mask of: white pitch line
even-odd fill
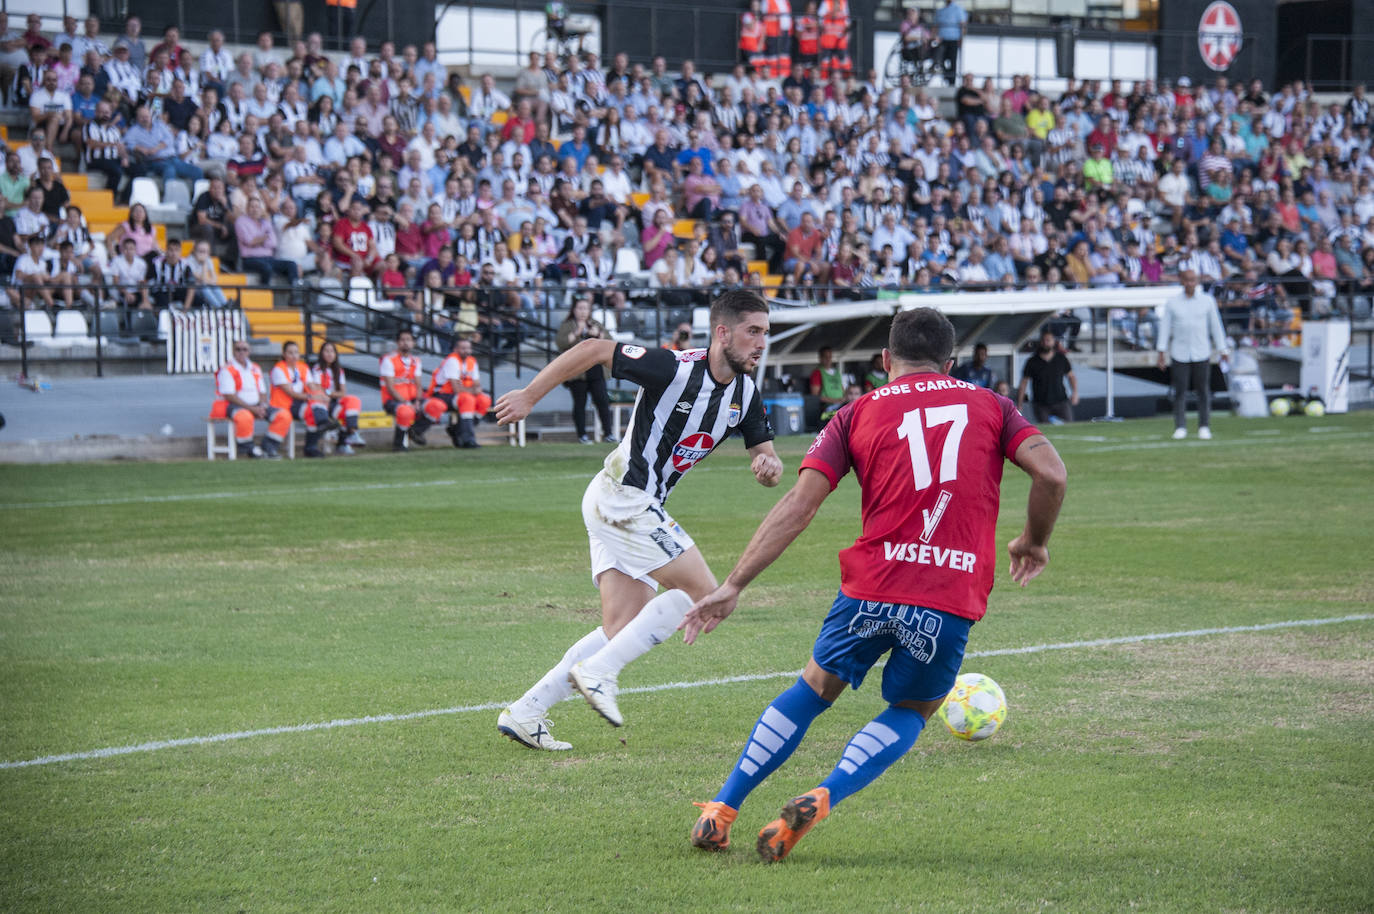
[[[1304,441],[1294,437],[1275,438],[1262,440],[1248,437],[1206,441],[1190,440],[1181,442],[1170,440],[1165,440],[1148,443],[1095,446],[1075,453],[1078,454],[1097,454],[1124,451],[1140,451],[1172,448],[1176,449],[1195,448],[1215,448],[1240,445],[1252,447],[1262,444],[1291,444],[1305,447]],[[1326,436],[1327,440],[1338,439],[1367,437],[1367,433],[1349,432],[1336,432]]]
[[[495,484],[509,484],[529,481],[523,477],[479,477],[477,478],[428,480],[392,483],[365,483],[330,485],[274,490],[240,490],[123,497],[103,499],[12,503],[0,503],[0,508],[7,509],[16,508],[37,509],[104,506],[130,504],[147,504],[245,498],[275,498],[326,493],[421,488],[440,486]],[[587,471],[575,474],[539,475],[539,479],[560,479],[591,478]]]
[[[385,714],[165,740],[47,756],[18,761],[0,762],[0,769],[13,769],[158,751],[166,749],[222,743],[264,736],[311,732],[370,724],[406,721],[431,717],[500,710],[508,705],[498,702],[393,714]],[[965,653],[965,659],[1033,654],[1055,651],[1213,635],[1253,632],[1374,620],[1374,613],[1360,613],[1337,617],[1291,620],[1243,626],[1220,627],[1045,644]],[[620,694],[644,694],[800,676],[800,670],[740,675],[694,681],[681,681],[623,689]]]

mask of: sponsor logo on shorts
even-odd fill
[[[711,436],[703,432],[698,432],[681,439],[673,448],[671,459],[673,467],[679,472],[685,472],[711,452],[715,442]]]
[[[936,640],[940,632],[942,620],[937,613],[917,606],[864,600],[859,603],[858,612],[849,623],[849,632],[861,638],[892,636],[919,662],[930,663],[934,658],[936,651]]]
[[[685,551],[681,544],[665,529],[660,527],[650,531],[649,536],[670,559],[680,556]]]
[[[641,358],[645,355],[647,350],[643,347],[630,344],[626,344],[621,346],[621,353],[624,358],[633,359],[637,359]]]

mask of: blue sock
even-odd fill
[[[842,758],[830,775],[819,786],[829,789],[832,808],[842,800],[867,786],[910,749],[914,744],[926,722],[914,709],[890,706],[852,738],[845,750]]]
[[[830,706],[801,678],[777,697],[761,715],[734,769],[715,798],[738,810],[747,795],[786,760],[800,743],[812,721]]]

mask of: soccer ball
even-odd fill
[[[1278,397],[1271,401],[1269,405],[1269,409],[1272,416],[1279,417],[1288,416],[1292,410],[1292,403],[1287,397]]]
[[[1003,690],[994,680],[987,676],[975,673],[962,673],[956,680],[955,686],[937,712],[940,719],[955,736],[970,741],[981,741],[996,733],[1006,718],[1008,708]]]
[[[1325,411],[1324,404],[1319,400],[1313,399],[1306,403],[1304,411],[1306,416],[1311,417],[1321,417],[1325,415]]]

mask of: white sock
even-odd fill
[[[552,705],[572,695],[573,690],[567,678],[569,670],[578,662],[590,656],[607,644],[608,640],[602,628],[598,627],[583,637],[566,651],[559,663],[551,669],[512,706],[521,712],[529,712],[529,716],[544,715]],[[526,716],[522,713],[516,716]]]
[[[636,616],[602,648],[586,660],[584,665],[599,673],[615,677],[628,664],[671,636],[693,604],[692,600],[683,590],[669,590],[650,600]]]

